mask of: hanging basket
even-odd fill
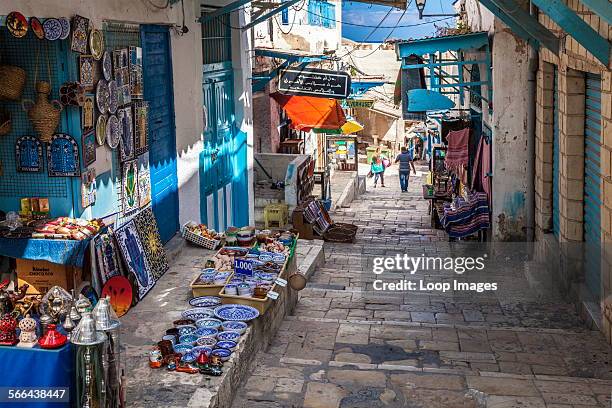
[[[36,102],[29,100],[24,100],[22,103],[23,110],[26,111],[35,131],[38,133],[39,137],[42,142],[49,142],[51,138],[58,126],[60,121],[60,114],[63,108],[61,104],[57,100],[49,101],[48,99],[51,89],[49,82],[39,81],[36,85],[37,98]]]
[[[20,67],[2,64],[4,65],[0,65],[0,99],[6,100],[17,101],[20,99],[23,92],[26,80],[26,71]]]
[[[10,133],[12,126],[11,117],[9,113],[4,111],[0,110],[0,136],[4,136]]]

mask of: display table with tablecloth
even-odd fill
[[[38,346],[31,348],[0,346],[0,396],[0,406],[4,408],[42,408],[46,407],[55,408],[66,408],[70,407],[71,392],[74,388],[74,367],[73,346],[69,343],[58,349],[50,350],[42,349]],[[32,400],[24,400],[12,402],[6,398],[9,389],[22,389],[26,386],[36,389],[59,388],[65,389],[69,399],[62,402],[50,400],[46,402],[32,402]]]
[[[26,238],[0,238],[0,255],[18,259],[41,260],[47,261],[52,263],[82,267],[85,254],[91,238],[82,241],[70,240],[36,239]]]

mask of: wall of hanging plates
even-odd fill
[[[22,162],[32,165],[24,171],[18,171],[18,164],[16,160],[16,141],[23,136],[36,136],[31,123],[22,107],[23,100],[36,100],[35,79],[49,81],[51,85],[50,100],[57,99],[60,85],[67,79],[66,66],[69,40],[47,41],[38,39],[30,29],[24,38],[16,38],[8,32],[7,26],[0,26],[0,63],[20,67],[26,71],[26,80],[22,98],[18,101],[0,100],[0,116],[3,112],[11,117],[11,128],[8,134],[0,134],[0,208],[4,210],[18,210],[20,197],[48,197],[53,215],[67,215],[72,207],[72,188],[69,177],[49,177],[47,170],[46,146],[42,145],[42,156],[38,172],[36,158],[31,155],[21,158]],[[61,114],[61,120],[57,131],[71,134],[68,118],[69,112],[63,110]],[[75,138],[80,145],[80,138]]]

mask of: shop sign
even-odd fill
[[[339,99],[343,99],[347,98],[351,90],[351,79],[349,74],[345,72],[319,69],[285,69],[281,71],[279,80],[278,89],[280,93],[290,95],[306,96],[325,97]]]
[[[253,270],[254,268],[253,261],[249,259],[245,259],[237,258],[234,261],[234,267],[235,273],[236,275],[253,276]]]
[[[344,101],[343,102],[343,107],[352,108],[372,108],[374,104],[374,99],[348,99]]]

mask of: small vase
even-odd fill
[[[26,111],[35,131],[38,133],[39,137],[42,142],[49,142],[52,136],[55,132],[59,124],[60,118],[60,114],[63,108],[60,102],[56,100],[49,101],[49,95],[51,91],[51,87],[49,82],[39,81],[36,84],[37,97],[35,102],[31,100],[24,100],[21,107]]]

